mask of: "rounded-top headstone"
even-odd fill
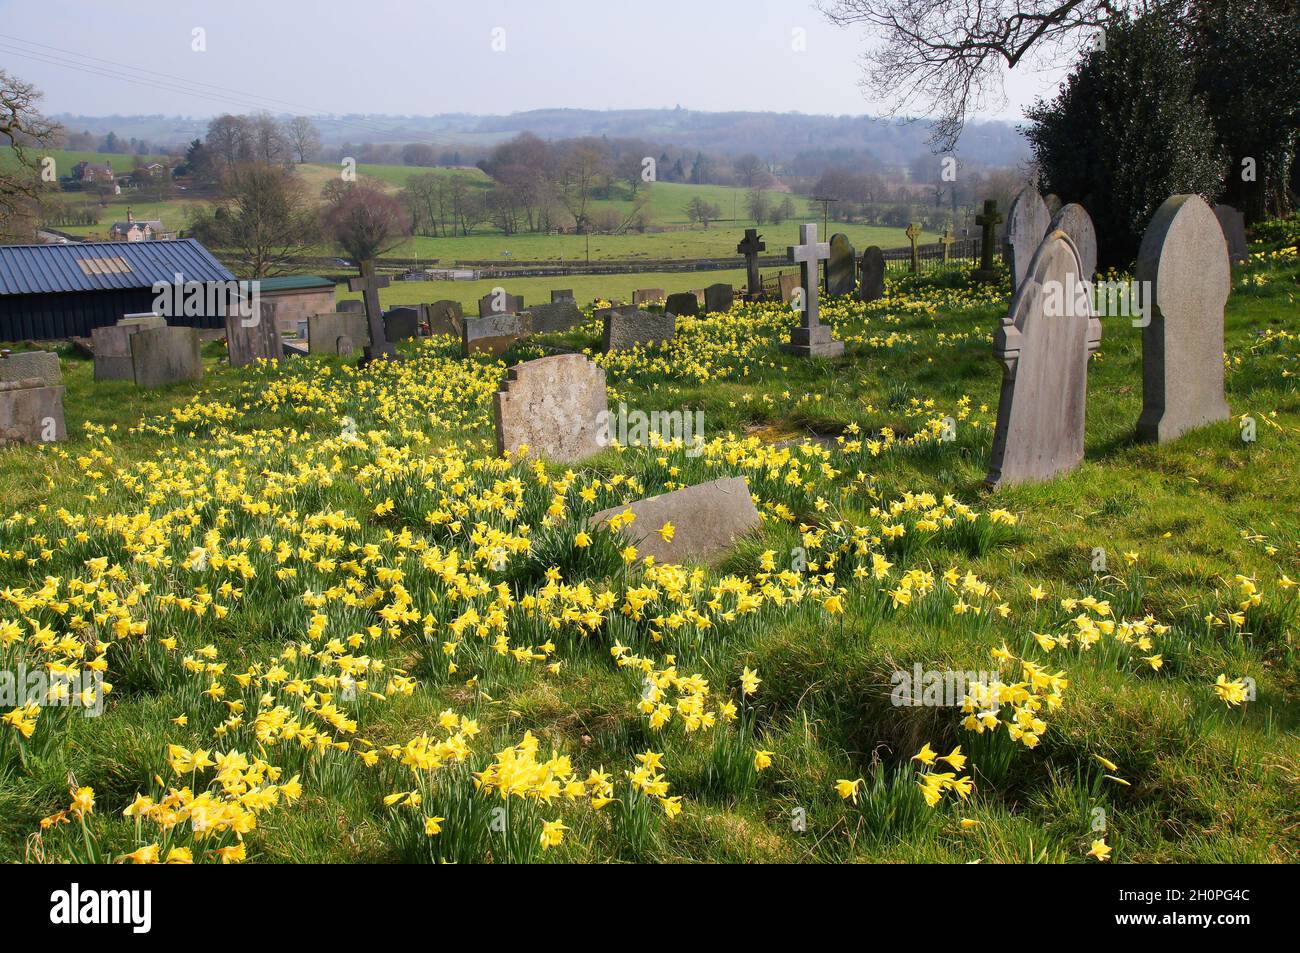
[[[1048,232],[1063,231],[1070,237],[1078,252],[1082,269],[1081,279],[1091,281],[1095,272],[1097,260],[1097,240],[1095,228],[1090,216],[1081,204],[1069,203],[1060,208],[1052,219]]]
[[[1006,244],[1011,272],[1013,294],[1021,285],[1029,268],[1030,262],[1049,229],[1052,217],[1050,211],[1035,187],[1031,185],[1023,188],[1013,201],[1007,219]]]

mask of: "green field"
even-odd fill
[[[680,321],[671,344],[600,356],[597,321],[556,338],[522,341],[500,359],[465,359],[447,338],[403,345],[409,361],[358,369],[353,360],[308,358],[234,371],[209,344],[205,380],[151,392],[93,379],[90,361],[63,354],[68,443],[0,450],[1,664],[103,670],[113,688],[98,718],[61,707],[0,711],[0,861],[172,860],[282,862],[853,862],[1244,863],[1293,861],[1300,849],[1296,789],[1300,750],[1300,499],[1300,348],[1294,298],[1300,270],[1293,250],[1236,269],[1226,316],[1226,395],[1234,416],[1159,446],[1134,441],[1142,389],[1141,332],[1126,319],[1105,319],[1101,350],[1089,366],[1085,463],[1051,482],[990,491],[983,484],[1002,374],[989,340],[1008,303],[1002,287],[903,276],[880,302],[829,301],[822,315],[847,348],[837,361],[800,361],[779,352],[793,317],[773,304]],[[704,448],[628,446],[556,466],[497,455],[491,406],[507,367],[558,344],[587,349],[606,372],[611,408],[703,412]],[[598,509],[729,475],[747,478],[763,523],[698,572],[645,561],[587,518]],[[897,705],[897,675],[993,671],[1008,694],[990,706]],[[640,527],[688,539],[695,526]]]

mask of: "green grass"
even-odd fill
[[[268,810],[246,839],[250,858],[268,861],[490,860],[712,862],[1085,862],[1099,808],[1114,862],[1286,862],[1300,847],[1294,792],[1300,757],[1295,593],[1277,582],[1300,577],[1300,513],[1293,481],[1300,461],[1295,292],[1295,258],[1239,273],[1227,310],[1228,402],[1259,422],[1257,443],[1243,443],[1236,420],[1212,425],[1165,446],[1138,445],[1131,434],[1141,405],[1141,333],[1122,320],[1105,320],[1101,355],[1090,365],[1086,460],[1080,470],[1045,484],[990,493],[982,487],[1000,378],[988,339],[1006,303],[994,293],[902,279],[883,303],[829,302],[824,315],[849,347],[837,362],[790,360],[776,351],[791,317],[776,309],[738,307],[732,315],[684,323],[670,348],[605,360],[612,399],[640,409],[702,408],[710,440],[844,433],[911,435],[970,399],[954,439],[882,450],[804,447],[806,489],[786,480],[787,467],[648,450],[609,451],[571,468],[579,481],[635,476],[648,491],[743,472],[763,505],[791,507],[704,576],[755,575],[764,549],[785,557],[798,544],[821,562],[838,547],[801,538],[800,523],[835,540],[835,521],[879,529],[872,507],[911,493],[949,494],[983,515],[1003,506],[1019,519],[1013,528],[979,520],[930,534],[904,512],[905,536],[869,545],[896,564],[887,581],[854,580],[852,546],[832,568],[846,600],[844,616],[828,616],[817,598],[651,639],[650,626],[614,612],[591,634],[541,625],[516,608],[507,615],[511,645],[556,644],[559,675],[500,656],[467,630],[451,677],[441,647],[453,618],[470,602],[486,611],[491,595],[460,600],[399,541],[401,532],[473,561],[486,527],[516,533],[527,522],[534,549],[487,579],[536,596],[548,566],[562,559],[565,582],[625,593],[624,573],[609,570],[607,540],[575,550],[573,513],[551,527],[542,519],[554,493],[524,464],[510,469],[524,488],[520,513],[506,517],[501,502],[467,512],[460,532],[426,519],[429,512],[494,491],[506,474],[440,470],[444,448],[469,462],[491,457],[490,398],[507,364],[543,353],[528,341],[499,361],[462,361],[449,341],[407,346],[412,362],[357,374],[337,358],[235,372],[208,346],[206,380],[153,393],[91,380],[90,363],[64,355],[68,430],[107,427],[111,442],[79,435],[64,446],[0,451],[0,491],[17,518],[0,523],[6,586],[38,590],[48,575],[86,577],[85,560],[101,554],[150,585],[151,633],[176,635],[183,655],[210,644],[228,668],[219,681],[249,705],[244,727],[213,734],[230,709],[200,694],[210,681],[146,654],[147,641],[124,640],[109,672],[117,686],[103,718],[70,718],[41,727],[19,763],[11,736],[0,752],[0,858],[81,859],[87,844],[76,821],[29,840],[40,818],[67,806],[68,775],[97,792],[89,829],[101,857],[140,846],[121,810],[165,768],[165,744],[259,752],[305,785],[297,806]],[[309,759],[292,745],[256,746],[248,731],[261,687],[240,691],[232,675],[266,667],[306,633],[313,611],[302,598],[356,578],[384,590],[375,567],[401,568],[418,617],[358,648],[417,678],[412,695],[343,704],[360,721],[356,736],[381,747],[438,732],[438,713],[450,707],[479,721],[468,770],[479,771],[527,730],[572,759],[578,777],[603,767],[620,784],[636,753],[654,749],[684,813],[670,822],[656,805],[511,802],[510,840],[489,832],[490,800],[474,795],[463,766],[417,778],[386,758],[373,770],[339,751]],[[953,710],[890,705],[890,673],[910,667],[984,669],[999,645],[1070,679],[1034,751],[964,732]],[[687,734],[677,716],[657,734],[638,710],[642,674],[613,665],[613,644],[709,680],[710,704],[734,698],[743,667],[764,679],[735,726]],[[1060,598],[1109,598],[1118,619],[1152,616],[1171,628],[1154,643],[1166,664],[1156,673],[1111,638],[1088,651],[1039,649],[1030,634],[1071,628]],[[247,540],[258,570],[225,619],[191,618],[151,601],[164,592],[214,591],[231,572],[180,567],[214,528],[228,553]],[[1011,614],[954,615],[946,588],[897,610],[882,593],[907,569],[942,571],[972,572],[996,591],[967,601]],[[922,805],[910,759],[927,742],[942,755],[961,743],[977,779],[971,800]],[[172,565],[150,570],[99,515],[145,513]],[[325,603],[328,639],[382,625],[375,604]],[[289,559],[299,575],[281,581],[253,541],[264,535],[315,550]],[[1239,625],[1207,626],[1203,617],[1236,609],[1238,573],[1256,579],[1262,598]],[[1257,700],[1229,711],[1213,697],[1218,673],[1256,679]],[[333,531],[343,562],[374,546],[380,562],[314,569]],[[570,828],[561,847],[543,854],[534,843],[541,821],[558,818]],[[417,788],[427,800],[420,810],[384,807],[382,796]],[[302,533],[310,513],[354,517],[352,526]],[[594,323],[549,342],[591,348],[599,339]],[[856,805],[834,794],[836,779],[865,779]],[[422,815],[447,816],[443,835],[423,837]],[[772,768],[754,773],[752,749],[772,751]],[[1093,573],[1095,548],[1107,550],[1109,572]],[[602,488],[599,505],[638,495]],[[340,437],[341,418],[353,419],[358,438]],[[248,509],[261,501],[282,508],[279,516]]]

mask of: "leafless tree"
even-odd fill
[[[398,246],[410,232],[409,216],[398,201],[389,195],[367,186],[354,185],[337,193],[336,198],[323,213],[324,234],[357,263],[376,258]]]
[[[33,154],[33,149],[55,145],[62,131],[58,125],[46,119],[36,107],[41,94],[31,85],[0,70],[0,135],[6,142],[16,162],[0,162],[0,242],[29,242],[34,239],[38,210],[37,198],[42,190],[40,157]]]
[[[255,163],[241,166],[237,175],[228,175],[224,181],[224,197],[207,212],[195,217],[190,224],[190,230],[207,243],[228,253],[239,262],[245,276],[256,279],[274,277],[287,269],[293,257],[301,254],[318,237],[316,213],[299,178],[278,164]]]
[[[305,163],[316,156],[319,152],[322,144],[318,130],[312,120],[305,116],[296,116],[287,125],[286,132],[291,143],[298,162]]]

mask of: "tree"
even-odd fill
[[[226,176],[224,196],[208,212],[191,220],[190,230],[202,241],[230,253],[240,264],[247,277],[257,279],[273,277],[284,272],[294,256],[301,254],[318,236],[316,213],[307,200],[304,187],[296,176],[276,164],[258,163],[241,167],[238,175]]]
[[[320,152],[321,146],[320,134],[311,119],[305,116],[296,116],[289,122],[286,131],[298,163],[306,163]]]
[[[253,157],[253,138],[251,125],[245,117],[227,114],[215,118],[210,121],[205,139],[205,145],[219,174],[223,174],[233,169],[241,163],[251,161]]]
[[[30,151],[35,147],[51,146],[57,142],[61,129],[42,115],[36,107],[41,95],[31,84],[9,75],[0,68],[0,132],[16,161],[0,163],[0,243],[33,242],[39,212],[37,199],[42,191],[40,159]]]
[[[768,178],[766,167],[760,158],[756,154],[748,153],[737,158],[734,162],[735,171],[747,189],[753,189],[757,186],[766,185]]]
[[[689,221],[693,224],[699,223],[707,229],[711,220],[718,218],[721,213],[720,208],[704,199],[697,196],[691,199],[686,206],[686,211]]]
[[[758,225],[764,225],[769,219],[771,208],[771,203],[765,192],[760,189],[752,189],[747,193],[746,206],[750,218]]]
[[[1105,49],[1088,53],[1051,102],[1038,101],[1026,114],[1032,123],[1025,131],[1039,169],[1041,188],[1057,194],[1063,202],[1079,202],[1088,210],[1097,228],[1099,264],[1125,266],[1135,258],[1143,233],[1154,211],[1172,193],[1200,193],[1213,203],[1222,181],[1223,163],[1203,101],[1194,92],[1194,67],[1183,54],[1176,27],[1162,14],[1151,14],[1132,21],[1121,17],[1108,24]]]
[[[793,218],[797,212],[793,201],[789,195],[783,198],[781,202],[773,208],[770,214],[770,220],[773,225],[779,225]]]
[[[322,223],[325,236],[358,264],[368,259],[376,258],[400,244],[410,232],[410,219],[398,200],[370,186],[353,184],[348,188],[338,191],[323,214]]]
[[[250,121],[250,133],[252,157],[255,161],[265,164],[289,166],[293,163],[293,149],[287,129],[268,113],[262,112]]]

